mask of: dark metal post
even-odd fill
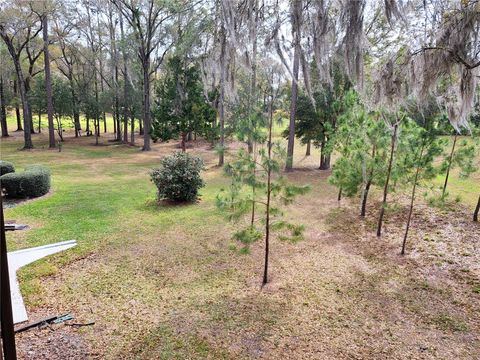
[[[0,215],[0,264],[0,304],[1,310],[0,314],[1,332],[1,336],[3,351],[3,358],[6,360],[17,360],[16,352],[14,328],[12,310],[8,265],[6,242],[3,206],[3,195],[0,193],[0,208],[1,206]]]

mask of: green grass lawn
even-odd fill
[[[14,113],[8,113],[7,116],[7,124],[9,132],[14,132],[17,128],[17,121]],[[112,114],[106,114],[106,124],[107,132],[112,132],[114,128],[113,119]],[[62,126],[65,130],[74,129],[73,119],[69,118],[63,118],[62,121]],[[46,114],[41,114],[41,130],[44,131],[48,129],[48,119]],[[34,129],[37,133],[39,124],[38,120],[39,118],[38,114],[33,114]],[[86,130],[86,118],[82,115],[80,117],[80,121],[84,134]],[[105,132],[104,131],[104,123],[101,119],[100,124],[101,133]],[[90,120],[90,128],[93,132],[94,127],[93,120]],[[136,123],[136,131],[138,131],[138,123]],[[56,121],[54,117],[54,122],[56,127]],[[22,128],[23,126],[23,120],[22,122]],[[129,129],[130,131],[130,124]]]
[[[159,206],[155,201],[156,192],[147,172],[157,164],[160,157],[177,150],[176,143],[154,144],[152,152],[144,153],[137,147],[119,145],[108,141],[112,136],[102,136],[100,146],[94,146],[91,136],[74,139],[68,131],[62,151],[48,150],[46,134],[34,135],[34,151],[19,151],[22,141],[21,133],[1,141],[2,160],[13,161],[18,171],[33,163],[46,164],[52,171],[52,192],[46,196],[6,210],[6,218],[31,225],[31,229],[7,234],[9,250],[73,239],[78,241],[78,247],[35,263],[20,271],[21,286],[31,318],[70,311],[81,322],[95,321],[96,325],[79,331],[99,358],[172,359],[316,358],[320,359],[351,358],[361,353],[366,358],[392,358],[413,357],[419,354],[417,348],[408,344],[420,341],[432,346],[433,351],[448,359],[454,347],[458,354],[478,354],[479,344],[470,339],[477,330],[472,314],[478,309],[476,298],[470,298],[471,306],[455,308],[459,298],[451,293],[451,281],[427,282],[433,292],[419,294],[418,284],[423,275],[416,272],[415,263],[402,263],[399,259],[365,254],[356,248],[358,241],[348,240],[350,235],[373,230],[369,219],[361,229],[346,230],[357,222],[344,218],[344,213],[356,214],[356,204],[340,206],[336,201],[336,190],[326,182],[328,172],[317,171],[319,155],[316,149],[309,158],[304,156],[305,147],[297,146],[295,158],[296,171],[287,176],[298,184],[312,184],[312,192],[300,198],[288,208],[288,219],[306,224],[305,241],[295,244],[273,240],[271,271],[273,280],[262,292],[259,287],[262,268],[262,243],[254,244],[251,256],[240,255],[230,250],[232,232],[235,228],[215,206],[215,195],[229,182],[215,165],[217,160],[214,151],[203,145],[191,150],[206,161],[206,170],[203,175],[207,185],[201,192],[201,200],[196,204],[176,206]],[[478,191],[478,176],[459,181],[454,174],[449,192],[461,194],[466,205]],[[387,225],[385,242],[398,246],[392,225]],[[413,329],[429,328],[424,332],[397,338],[394,334],[407,332]],[[445,265],[451,260],[439,256],[435,261]],[[19,337],[20,345],[30,340],[27,334]],[[470,296],[472,285],[462,282]],[[445,318],[448,314],[448,325],[434,320]],[[387,351],[385,356],[377,357],[381,348]],[[422,239],[413,229],[412,239]],[[370,325],[385,324],[377,331]],[[401,321],[391,314],[403,313]],[[380,244],[375,237],[370,244]],[[46,338],[56,335],[40,333]],[[445,304],[454,308],[452,314]]]
[[[475,165],[478,170],[472,174],[467,178],[462,178],[460,175],[460,171],[457,167],[453,169],[450,174],[447,187],[447,191],[452,199],[459,198],[461,202],[473,208],[477,203],[480,192],[480,149],[477,157],[475,160]],[[445,181],[445,175],[439,175],[433,182],[437,187],[440,193]],[[450,139],[447,149],[448,154],[450,152],[453,140]],[[457,142],[463,141],[461,137]],[[466,140],[470,142],[470,139]]]

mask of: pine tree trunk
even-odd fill
[[[258,14],[258,0],[250,0],[249,3],[249,12],[252,19],[253,17],[253,26],[250,26],[250,41],[252,44],[251,67],[250,91],[249,102],[249,118],[252,114],[252,106],[256,105],[257,99],[256,79],[257,57],[257,36]],[[249,125],[253,126],[249,133],[248,142],[248,152],[251,154],[254,150],[254,142],[253,137],[251,132],[255,132],[256,124],[253,123]]]
[[[342,197],[342,187],[340,187],[339,190],[338,194],[337,201],[341,201]]]
[[[480,210],[480,195],[478,199],[478,200],[473,216],[473,221],[478,222],[478,218]]]
[[[53,117],[53,97],[51,77],[50,68],[49,47],[48,30],[48,19],[46,14],[42,17],[43,29],[44,51],[44,61],[45,83],[46,87],[47,107],[48,124],[49,142],[49,148],[56,148],[55,139]],[[40,123],[40,113],[39,115],[39,125]],[[39,133],[40,131],[40,124],[39,126]]]
[[[405,254],[406,243],[410,226],[412,214],[413,212],[414,202],[416,190],[420,169],[420,165],[417,165],[417,167],[415,175],[414,182],[412,190],[410,206],[409,211],[406,228],[402,245],[401,255]],[[421,161],[423,155],[424,145],[422,145],[422,147],[419,158],[417,161]]]
[[[0,75],[0,116],[1,136],[3,137],[7,137],[9,136],[8,131],[7,116],[6,111],[6,106],[4,92],[4,87],[3,76]]]
[[[38,132],[40,135],[41,131],[41,111],[39,111],[38,114]]]
[[[395,148],[396,138],[398,127],[398,123],[396,123],[394,127],[394,131],[392,135],[391,142],[391,150],[389,159],[389,163],[387,172],[387,176],[384,187],[382,204],[379,217],[377,231],[377,237],[380,237],[383,223],[383,219],[386,205],[387,202],[388,188],[392,167]]]
[[[264,271],[262,285],[263,287],[268,281],[268,276],[269,254],[270,226],[270,211],[271,191],[272,193],[271,184],[271,166],[269,163],[267,173],[267,197],[265,215],[266,215],[265,224],[265,248]],[[272,142],[272,134],[273,112],[273,95],[272,97],[270,107],[269,131],[268,140],[268,159],[271,160]]]
[[[370,178],[367,182],[363,193],[361,211],[361,217],[365,217],[366,213],[366,208],[368,196],[371,185],[371,180]]]
[[[373,180],[374,170],[373,165],[368,174],[368,179],[365,187],[363,193],[362,200],[361,213],[361,217],[365,217],[366,213],[366,207],[368,196],[372,181]],[[373,162],[375,160],[376,150],[376,146],[373,146],[372,153],[372,158]]]
[[[449,175],[451,167],[456,145],[457,139],[457,133],[455,133],[454,139],[451,151],[449,158],[448,165],[447,169],[446,176],[442,192],[442,199],[445,195],[446,190],[448,183]]]

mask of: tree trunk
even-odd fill
[[[265,250],[264,267],[264,271],[262,285],[263,287],[268,281],[268,274],[269,256],[270,216],[270,211],[271,191],[272,193],[271,184],[271,165],[269,163],[267,173],[267,197],[265,215],[266,215],[265,224]],[[268,159],[271,160],[272,144],[272,134],[273,112],[273,94],[270,105],[269,129],[268,142]]]
[[[20,110],[18,105],[15,106],[16,119],[17,123],[17,127],[16,131],[23,131],[23,128],[21,120]]]
[[[23,106],[23,112],[24,144],[24,149],[32,149],[33,145],[31,135],[31,117],[29,114],[30,108],[28,103],[27,92],[26,94],[25,84],[19,58],[14,60],[14,61],[18,82],[20,95]]]
[[[86,130],[87,136],[90,136],[91,135],[90,124],[90,120],[88,116],[86,118]]]
[[[473,221],[478,222],[478,217],[480,210],[480,195],[479,198],[477,202],[477,203],[473,216]]]
[[[367,182],[364,189],[362,196],[361,217],[365,217],[366,211],[366,206],[369,192],[373,178],[374,172],[374,168],[372,164],[372,167],[369,172],[368,175]],[[375,160],[376,150],[376,146],[373,146],[372,153],[372,158],[373,162]]]
[[[370,178],[367,182],[363,193],[361,211],[361,217],[365,217],[366,211],[366,207],[369,190],[371,186],[371,180]]]
[[[457,133],[455,133],[454,139],[451,151],[449,158],[448,165],[447,169],[446,176],[442,192],[442,199],[445,195],[446,190],[448,183],[449,175],[451,167],[456,145],[457,139]]]
[[[47,107],[48,124],[49,142],[49,148],[56,148],[55,139],[53,117],[53,97],[51,77],[50,68],[49,49],[48,28],[48,19],[46,14],[44,14],[42,20],[44,47],[44,60],[45,82],[46,87]],[[40,113],[39,115],[39,125],[40,123]],[[39,126],[39,133],[40,131],[40,124]]]
[[[252,25],[250,25],[250,37],[250,41],[252,44],[251,67],[251,85],[249,97],[249,117],[251,120],[252,112],[252,107],[256,106],[257,100],[257,94],[256,83],[257,77],[256,73],[257,63],[257,36],[258,14],[258,0],[250,0],[249,3],[249,11],[250,15],[253,20]],[[253,127],[249,132],[247,144],[248,144],[248,152],[251,154],[254,150],[254,140],[251,132],[255,132],[256,127],[256,123],[253,122],[248,125]]]
[[[301,37],[300,30],[300,26],[303,8],[302,0],[294,0],[293,11],[293,26],[295,33],[295,38],[294,40],[295,44],[293,66],[293,74],[291,96],[290,118],[287,151],[287,160],[285,170],[287,171],[291,171],[293,167],[294,144],[295,138],[295,120],[297,107],[298,89],[299,69],[301,52],[300,43]]]
[[[81,129],[80,116],[80,115],[76,107],[75,101],[74,100],[71,102],[75,103],[73,105],[74,111],[73,115],[74,121],[75,133],[75,137],[78,137]]]
[[[312,141],[308,140],[306,148],[306,152],[305,156],[310,156],[311,154],[311,142]]]
[[[88,19],[88,27],[90,35],[90,40],[89,38],[91,50],[93,54],[93,76],[94,84],[95,106],[94,123],[95,141],[95,145],[99,144],[98,138],[99,136],[99,123],[100,119],[99,112],[99,93],[98,84],[97,61],[97,50],[94,43],[94,38],[91,19],[90,12],[90,8],[88,5],[86,8]]]
[[[125,39],[123,23],[123,16],[120,11],[119,18],[121,34],[121,40],[122,46],[121,48],[123,60],[123,68],[124,88],[123,86],[124,98],[123,109],[124,127],[123,142],[128,144],[128,121],[129,113],[128,115],[129,107],[127,106],[128,98],[128,70],[127,63],[128,59],[127,54],[125,50]]]
[[[377,231],[377,237],[380,237],[383,223],[383,219],[386,205],[387,201],[388,188],[391,172],[392,167],[395,148],[396,138],[398,126],[397,122],[394,127],[394,131],[392,135],[391,142],[391,149],[388,168],[387,172],[387,176],[384,187],[382,204],[379,217]]]
[[[296,45],[294,52],[293,75],[291,99],[290,115],[289,130],[287,150],[287,154],[286,171],[291,171],[293,167],[294,144],[295,138],[295,121],[297,105],[298,89],[299,66],[300,56],[300,52],[299,45]]]
[[[325,149],[325,145],[326,147],[325,141],[322,141],[321,145],[320,164],[319,169],[322,170],[328,170],[330,167],[330,154],[326,154]]]
[[[144,107],[143,111],[144,133],[144,140],[143,151],[150,151],[151,149],[150,143],[151,137],[150,138],[151,124],[150,101],[150,58],[146,54],[142,62],[143,64],[143,87]]]
[[[39,111],[38,114],[38,132],[40,135],[41,131],[41,111]]]
[[[114,129],[113,131],[115,138],[116,141],[117,139],[117,125],[114,112],[113,110],[112,115]]]
[[[225,135],[224,127],[225,121],[225,113],[224,109],[225,95],[225,79],[226,45],[226,29],[222,20],[221,31],[221,42],[220,65],[220,87],[219,102],[218,106],[219,112],[220,136],[220,145],[221,149],[219,153],[219,159],[218,166],[224,166]]]
[[[118,63],[116,60],[115,65],[115,112],[115,116],[117,123],[117,132],[116,137],[118,141],[122,141],[122,131],[120,113],[120,104],[118,92],[119,71],[118,70]]]
[[[31,134],[35,134],[34,128],[33,117],[31,106],[29,100],[27,105],[29,108],[29,110],[28,115],[30,119],[29,120],[30,124]],[[28,94],[29,90],[27,90],[27,100],[28,98]]]
[[[143,123],[143,119],[139,119],[139,135],[144,135]]]
[[[64,141],[63,136],[63,129],[61,119],[57,116],[56,115],[57,128],[57,132],[61,142],[63,142]],[[59,151],[61,151],[61,148],[59,148]]]
[[[186,152],[186,141],[187,135],[186,133],[182,133],[181,136],[181,146],[182,152]]]
[[[417,165],[417,167],[415,175],[414,182],[412,190],[410,206],[407,222],[406,228],[405,232],[402,246],[401,255],[405,254],[406,243],[410,226],[411,220],[412,215],[413,211],[415,195],[417,184],[419,174],[420,170],[420,165]],[[423,155],[424,145],[422,145],[422,147],[418,161],[421,161]]]
[[[128,142],[128,116],[126,115],[124,116],[123,136],[123,141],[126,145]]]
[[[4,87],[3,76],[0,75],[0,116],[1,136],[3,137],[7,137],[9,136],[8,132],[8,128],[6,110],[6,106],[4,92]]]
[[[135,119],[132,115],[131,120],[131,122],[130,127],[131,125],[130,132],[130,143],[133,145],[135,145],[135,137],[134,133],[135,127]]]
[[[342,187],[340,187],[339,190],[338,194],[337,201],[341,201],[342,197]]]
[[[22,123],[21,121],[20,110],[17,102],[15,106],[16,119],[17,123],[17,127],[16,131],[23,131]],[[13,87],[15,96],[17,97],[19,96],[18,91],[17,80],[15,79],[13,83]]]
[[[24,124],[25,122],[25,117],[27,118],[30,124],[30,132],[31,134],[35,134],[33,120],[31,105],[30,104],[28,95],[30,91],[30,82],[27,77],[24,79],[25,89],[26,105],[28,108],[28,112],[23,114],[24,116]]]

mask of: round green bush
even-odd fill
[[[1,161],[0,159],[0,176],[4,175],[8,173],[12,173],[15,172],[14,164],[10,162],[6,161]]]
[[[158,200],[169,200],[177,202],[188,202],[195,201],[198,196],[198,190],[205,185],[200,176],[200,172],[203,168],[203,162],[200,158],[181,152],[177,152],[173,155],[162,158],[160,168],[151,169],[151,179],[158,189]]]
[[[41,165],[33,165],[26,167],[24,172],[10,173],[0,176],[0,187],[5,190],[6,196],[12,198],[29,198],[38,197],[46,194],[50,189],[50,173],[49,169]]]

